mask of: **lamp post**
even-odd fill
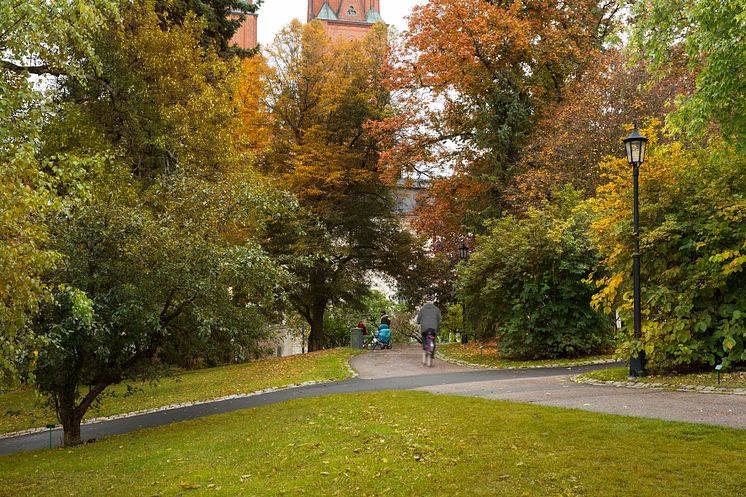
[[[462,344],[466,344],[468,341],[468,336],[466,328],[466,312],[465,299],[462,302],[462,332],[463,330],[462,339]],[[468,260],[469,254],[469,249],[463,240],[459,248],[459,258],[462,262]]]
[[[638,181],[640,165],[644,162],[648,138],[641,135],[636,126],[624,141],[628,162],[633,168],[633,241],[634,245],[633,260],[633,289],[634,311],[634,331],[635,351],[630,359],[630,377],[635,378],[645,376],[646,357],[644,347],[639,347],[642,336],[641,329],[641,303],[640,270],[639,231]]]

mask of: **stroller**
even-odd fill
[[[374,332],[371,344],[371,348],[375,351],[377,348],[384,349],[391,349],[391,331],[389,325],[385,323],[379,325],[377,332]]]

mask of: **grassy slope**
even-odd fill
[[[192,371],[171,377],[163,378],[157,383],[128,383],[140,389],[131,395],[123,396],[127,384],[112,387],[103,400],[99,409],[89,411],[88,418],[123,413],[192,401],[207,400],[240,393],[248,393],[270,387],[279,387],[312,380],[339,380],[349,377],[348,359],[357,352],[348,349],[336,349],[303,355],[268,359],[237,365]],[[40,426],[56,421],[54,414],[41,406],[40,399],[31,391],[18,391],[0,395],[0,434]]]
[[[746,432],[722,428],[640,419],[471,398],[436,396],[420,392],[385,392],[309,399],[211,417],[111,438],[71,450],[57,449],[0,458],[0,494],[18,496],[187,496],[352,495],[545,496],[640,497],[717,495],[723,497],[743,496],[746,485]],[[430,423],[422,423],[427,411]]]
[[[640,378],[633,380],[638,382],[659,383],[676,385],[717,386],[733,388],[746,388],[746,372],[725,372],[721,374],[721,385],[717,384],[717,374],[715,371],[706,373],[698,373],[675,375],[652,375],[644,378]],[[629,381],[629,368],[612,368],[588,373],[581,376],[607,381]]]
[[[444,356],[473,364],[487,366],[497,368],[509,368],[534,367],[558,364],[563,365],[569,365],[587,362],[597,360],[605,360],[614,358],[610,355],[596,356],[592,356],[575,359],[555,359],[528,361],[523,361],[509,360],[500,356],[499,351],[493,346],[486,346],[481,351],[479,342],[471,342],[467,345],[457,344],[446,344],[438,346],[438,351]]]

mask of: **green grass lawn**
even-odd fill
[[[473,398],[438,396],[421,392],[385,392],[313,398],[220,415],[110,438],[72,449],[57,449],[0,457],[0,495],[21,496],[272,496],[279,495],[348,496],[514,496],[663,497],[743,497],[746,486],[746,431],[707,426],[659,421]]]
[[[651,375],[646,377],[629,380],[629,368],[612,368],[586,373],[580,376],[583,377],[606,381],[631,381],[653,383],[659,383],[675,385],[714,386],[733,388],[746,388],[746,372],[727,372],[721,373],[721,382],[718,386],[716,372],[698,373],[674,375]]]
[[[518,361],[503,358],[497,349],[494,344],[486,345],[480,350],[480,343],[476,342],[471,342],[467,345],[457,344],[448,344],[438,345],[438,352],[446,357],[466,362],[472,364],[498,368],[514,368],[537,367],[552,365],[558,365],[569,366],[597,360],[609,360],[614,358],[610,355],[589,356],[575,359],[554,359],[527,361]]]
[[[140,389],[130,395],[123,395],[127,390],[127,383],[112,387],[106,392],[99,408],[88,412],[87,419],[193,401],[207,400],[235,394],[246,393],[268,388],[315,380],[340,380],[350,377],[348,362],[351,356],[360,353],[349,349],[334,349],[309,354],[262,360],[236,365],[192,371],[161,379],[156,383],[128,383]],[[12,392],[0,395],[0,434],[56,423],[54,413],[43,407],[41,400],[32,390]]]

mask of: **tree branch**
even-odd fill
[[[18,73],[26,73],[38,75],[67,76],[67,72],[61,69],[49,65],[25,66],[18,65],[6,60],[0,60],[0,67]]]

